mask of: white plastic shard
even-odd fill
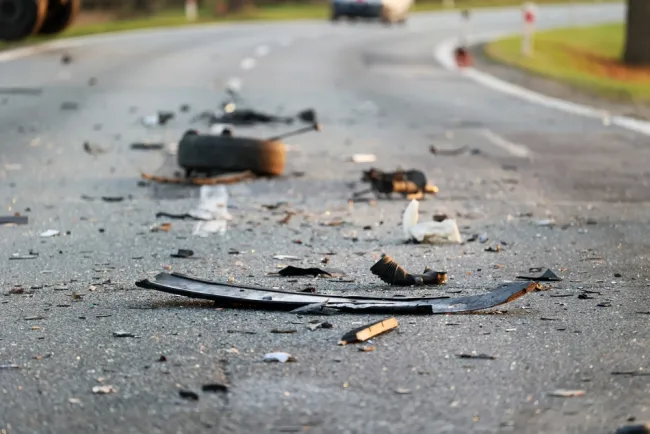
[[[221,235],[225,234],[227,227],[227,221],[232,220],[232,217],[227,209],[228,201],[228,192],[224,185],[205,185],[200,188],[199,206],[189,212],[191,216],[202,221],[197,222],[193,231],[193,235],[205,237],[212,233],[218,233]]]
[[[411,238],[411,228],[418,223],[419,215],[419,203],[417,200],[413,199],[409,204],[404,212],[402,224],[405,235],[407,238]]]
[[[447,219],[441,222],[433,221],[429,221],[418,223],[419,217],[419,202],[414,199],[408,205],[403,215],[403,219],[402,223],[405,236],[420,243],[437,244],[454,244],[461,243],[462,239],[456,221],[452,219]]]
[[[419,223],[411,228],[410,233],[413,239],[421,243],[436,244],[458,244],[462,242],[462,238],[459,231],[456,221],[452,219],[447,219],[442,222],[430,221]]]

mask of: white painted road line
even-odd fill
[[[248,57],[249,58],[245,58],[241,61],[240,65],[242,69],[247,70],[254,68],[256,64],[256,60],[254,58]]]
[[[491,143],[503,149],[509,153],[517,157],[524,158],[529,158],[531,154],[530,150],[526,146],[518,144],[511,142],[489,129],[484,129],[482,133]]]
[[[459,72],[463,76],[491,89],[514,96],[535,104],[577,115],[602,120],[604,125],[608,122],[623,128],[646,135],[650,135],[650,122],[643,121],[623,116],[610,116],[608,111],[548,96],[507,82],[471,67],[460,69],[455,62],[454,51],[457,46],[457,38],[447,38],[435,46],[434,57],[446,70]],[[504,33],[490,33],[488,34],[474,35],[469,37],[469,46],[485,43],[508,35]]]

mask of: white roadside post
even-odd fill
[[[185,13],[187,21],[196,21],[198,16],[198,11],[197,4],[196,0],[186,0],[185,3]]]
[[[535,30],[535,25],[537,17],[537,9],[536,5],[532,2],[525,2],[523,8],[523,13],[524,23],[522,43],[522,54],[526,56],[532,56],[533,52],[533,41]]]
[[[462,48],[467,48],[469,42],[468,38],[470,33],[470,20],[471,14],[468,9],[463,9],[461,13],[461,22],[459,42],[459,46],[464,47]]]

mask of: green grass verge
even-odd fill
[[[625,26],[621,23],[589,27],[581,27],[539,32],[535,37],[533,57],[529,58],[521,54],[521,37],[513,37],[496,41],[487,45],[485,51],[489,58],[539,75],[551,78],[611,99],[619,100],[650,101],[650,70],[645,70],[625,67],[620,61],[623,54]]]
[[[200,18],[194,23],[188,23],[182,9],[164,11],[149,17],[119,20],[101,23],[73,26],[68,30],[54,37],[54,39],[59,38],[80,36],[140,29],[163,27],[179,27],[197,24],[244,21],[269,21],[311,19],[327,19],[329,15],[329,4],[327,2],[316,4],[292,3],[259,7],[245,12],[218,17],[210,10],[203,10],[199,12]],[[521,6],[521,0],[456,0],[456,9],[463,8],[478,8],[512,6]],[[416,1],[413,8],[413,12],[420,12],[446,10],[452,9],[443,5],[443,0]],[[619,2],[623,0],[537,0],[539,4],[583,3],[606,2]],[[33,37],[16,44],[6,44],[0,43],[0,49],[38,42],[53,38]]]

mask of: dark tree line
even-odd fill
[[[650,65],[650,0],[627,0],[627,13],[626,40],[623,57],[626,64],[631,65]]]

